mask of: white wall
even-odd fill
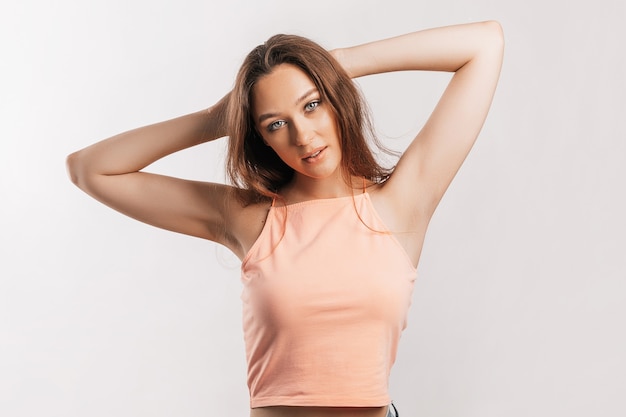
[[[229,89],[244,53],[276,31],[304,34],[332,48],[433,26],[497,18],[506,30],[507,48],[500,86],[482,135],[434,217],[422,257],[410,319],[392,379],[392,393],[404,416],[625,416],[626,371],[624,321],[626,314],[626,197],[625,59],[624,50],[626,8],[623,1],[565,2],[534,0],[519,2],[481,0],[470,2],[446,0],[426,2],[356,0],[303,2],[281,1],[177,1],[27,1],[3,3],[0,10],[0,416],[166,416],[247,415],[237,259],[211,243],[162,231],[132,221],[89,199],[67,180],[63,158],[72,151],[118,132],[207,107]],[[401,148],[423,122],[446,81],[447,75],[417,73],[378,76],[361,81],[381,133],[393,147]],[[199,179],[222,180],[223,140],[172,156],[153,167],[159,172]]]

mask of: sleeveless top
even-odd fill
[[[243,324],[251,407],[278,406],[374,407],[389,405],[388,382],[391,367],[394,362],[401,333],[405,326],[417,271],[402,246],[386,228],[374,209],[367,192],[354,196],[315,200],[283,206],[271,206],[262,232],[242,262],[242,282]]]

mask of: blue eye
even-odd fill
[[[271,132],[276,130],[283,126],[285,123],[286,122],[282,120],[278,120],[268,125],[267,129]]]
[[[305,105],[305,110],[308,111],[312,111],[319,106],[320,102],[320,100],[313,100]]]

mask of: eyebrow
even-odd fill
[[[317,87],[313,87],[307,91],[296,100],[295,103],[296,107],[298,105],[312,95],[318,92],[318,91]],[[279,113],[264,113],[258,117],[258,123],[261,123],[266,120],[270,118],[275,117],[279,115]]]

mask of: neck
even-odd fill
[[[288,203],[294,203],[311,200],[343,197],[353,195],[356,189],[360,190],[363,185],[363,179],[359,177],[352,177],[349,185],[340,173],[339,175],[322,179],[318,179],[300,175],[296,175],[291,182],[284,187],[280,193]]]

